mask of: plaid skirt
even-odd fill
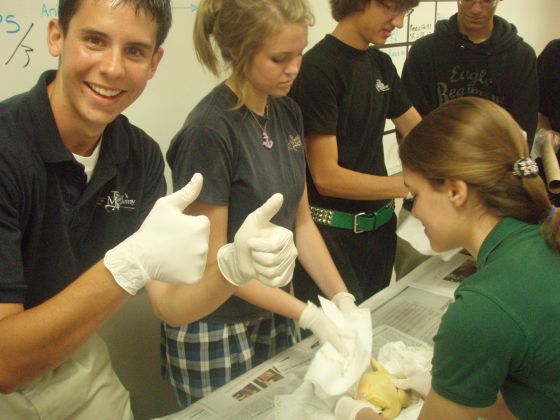
[[[161,327],[161,354],[162,360],[161,371],[163,378],[169,381],[174,388],[180,407],[186,407],[254,367],[296,343],[297,331],[295,321],[276,315],[269,319],[262,319],[240,323],[227,324],[196,322],[176,328],[163,323]]]

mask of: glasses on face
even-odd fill
[[[384,6],[391,14],[396,15],[404,14],[408,16],[415,10],[412,8],[408,8],[404,7],[401,5],[396,3],[383,0],[377,0],[380,4]]]
[[[492,8],[496,6],[499,0],[458,0],[458,3],[462,6],[466,7],[470,7],[474,5],[474,4],[478,2],[479,3],[483,6],[485,7]]]

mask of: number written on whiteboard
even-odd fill
[[[24,43],[26,38],[32,29],[34,25],[32,22],[29,27],[6,62],[5,61],[5,65],[9,65],[16,56],[22,56],[23,58],[21,63],[23,68],[29,65],[31,58],[31,53],[35,50],[29,46]]]

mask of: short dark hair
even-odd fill
[[[362,12],[371,1],[377,1],[383,5],[384,0],[329,0],[331,8],[331,13],[334,20],[338,22],[341,20],[354,13]],[[419,0],[395,0],[395,4],[404,10],[411,9],[419,4]]]
[[[170,0],[111,0],[112,7],[127,3],[131,3],[135,6],[137,15],[142,10],[146,12],[153,17],[157,24],[156,42],[155,51],[161,46],[166,38],[172,23],[172,16]],[[67,33],[71,19],[77,12],[83,1],[84,0],[59,0],[58,17],[63,33]]]

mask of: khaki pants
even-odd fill
[[[8,419],[26,419],[57,420],[65,419],[88,420],[111,419],[120,420],[133,418],[130,406],[129,394],[123,386],[113,370],[106,345],[102,339],[97,336],[93,336],[67,360],[52,371],[33,381],[19,390],[8,395],[0,395],[0,417]]]

